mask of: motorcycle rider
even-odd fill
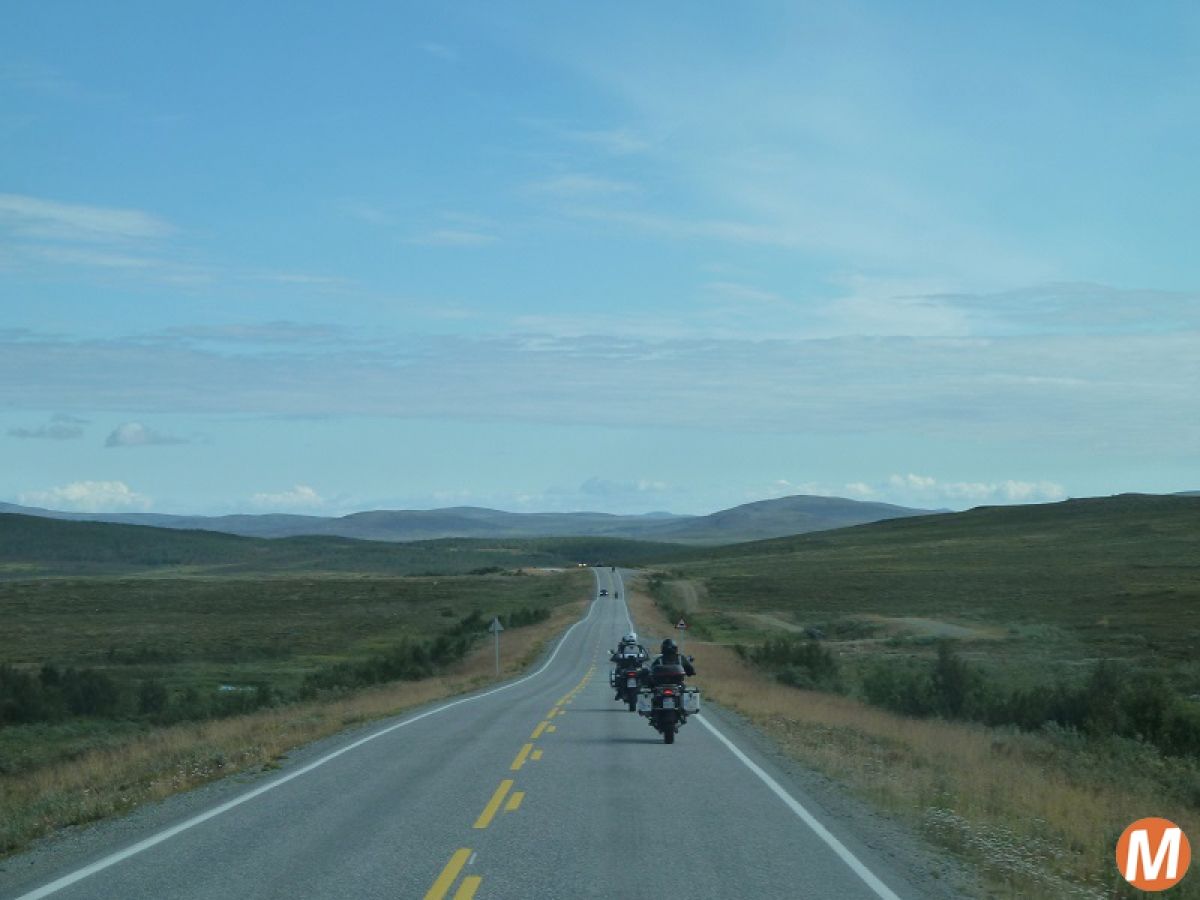
[[[621,700],[623,687],[619,682],[619,675],[621,671],[635,668],[640,670],[642,666],[649,657],[648,651],[639,643],[636,632],[629,632],[623,636],[617,648],[610,656],[610,661],[618,667],[613,671],[612,682],[616,690],[615,700]]]
[[[648,668],[643,669],[643,682],[653,686],[659,684],[684,684],[684,676],[692,676],[696,674],[691,657],[685,656],[679,653],[678,647],[673,639],[667,638],[662,641],[660,655],[651,662]]]

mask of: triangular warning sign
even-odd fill
[[[688,626],[685,620],[681,618],[675,627],[678,629],[687,629]]]

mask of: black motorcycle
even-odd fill
[[[681,681],[671,681],[660,677],[659,681],[650,687],[642,688],[638,695],[637,712],[648,719],[648,723],[662,735],[665,743],[672,745],[679,730],[687,721],[688,715],[700,712],[700,694],[697,688],[685,686]]]
[[[618,699],[622,702],[627,704],[630,711],[636,710],[638,698],[640,665],[624,665],[617,668],[613,675],[613,682],[616,689]]]

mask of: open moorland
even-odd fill
[[[751,716],[799,759],[855,787],[870,800],[909,818],[931,838],[979,866],[1000,896],[1124,896],[1129,889],[1112,871],[1111,850],[1123,826],[1144,815],[1167,815],[1195,834],[1200,816],[1200,498],[1122,496],[1027,507],[983,508],[960,514],[899,520],[820,534],[720,548],[658,565],[644,581],[661,628],[684,617],[706,692]],[[1200,896],[1200,882],[1175,888],[1178,896]]]
[[[3,542],[8,569],[0,580],[0,803],[0,853],[10,852],[51,829],[128,809],[136,803],[249,766],[263,765],[289,748],[360,721],[478,685],[493,676],[488,624],[497,616],[504,625],[504,669],[509,674],[529,662],[544,640],[575,616],[592,589],[591,573],[577,568],[486,570],[488,574],[410,576],[384,573],[380,547],[335,538],[332,558],[316,553],[292,575],[283,574],[288,560],[303,557],[303,548],[221,535],[82,523],[45,522],[55,533],[48,537],[41,522],[4,516],[23,539]],[[63,574],[93,567],[129,575]],[[232,574],[217,575],[224,552]],[[266,571],[249,571],[255,553]],[[331,571],[320,571],[320,561],[335,559]],[[161,568],[148,562],[158,552]]]

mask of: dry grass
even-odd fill
[[[779,684],[746,666],[728,646],[688,641],[700,674],[694,680],[707,697],[750,718],[795,759],[851,787],[857,795],[915,825],[934,842],[977,867],[995,897],[1126,897],[1112,858],[1116,837],[1127,824],[1147,814],[1170,818],[1191,835],[1200,834],[1200,815],[1184,799],[1164,788],[1153,772],[1138,774],[1136,765],[1097,765],[1044,736],[1012,733],[970,724],[906,718],[839,695],[799,690]],[[669,632],[670,625],[647,595],[634,590],[628,599],[637,622],[645,631]],[[1200,880],[1192,877],[1171,891],[1174,897],[1200,896]],[[1114,768],[1125,780],[1113,778]]]
[[[162,728],[134,737],[118,747],[91,751],[76,759],[0,780],[0,855],[9,854],[58,829],[126,813],[135,807],[240,771],[276,768],[280,759],[293,749],[356,724],[397,714],[407,709],[477,688],[494,678],[494,651],[489,638],[446,675],[415,682],[395,683],[324,701],[292,705],[231,718]],[[583,601],[561,605],[547,622],[502,633],[502,677],[516,675],[536,659],[547,642],[582,614]]]

